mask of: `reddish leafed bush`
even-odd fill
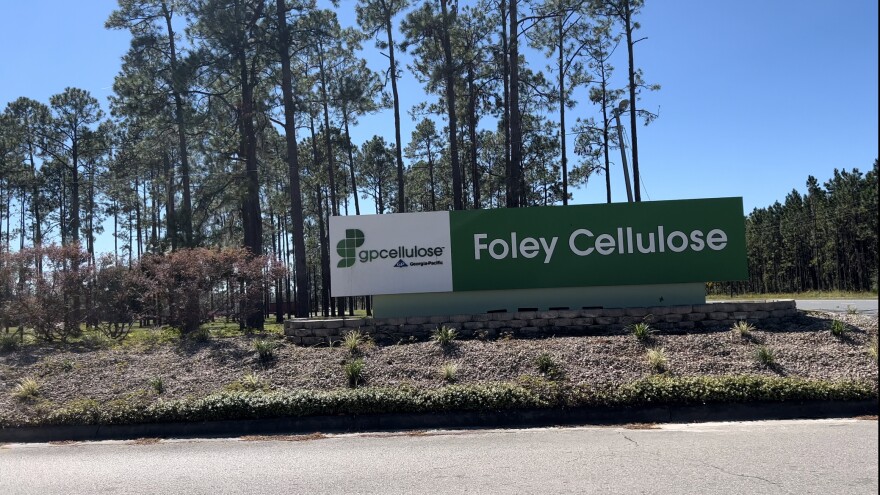
[[[93,267],[88,265],[88,255],[76,246],[63,247],[52,245],[26,249],[13,253],[3,253],[2,264],[7,266],[10,280],[6,303],[7,313],[6,317],[11,323],[32,329],[35,336],[42,340],[65,340],[80,333],[80,325],[84,320],[81,304],[87,284],[94,272]]]
[[[261,305],[265,280],[285,274],[285,268],[264,256],[253,257],[248,250],[241,248],[212,249],[207,248],[181,249],[172,253],[146,256],[139,265],[146,278],[148,302],[145,306],[153,308],[151,316],[162,320],[187,332],[197,329],[201,323],[207,319],[212,309],[210,304],[212,292],[219,287],[225,288],[222,298],[227,306],[224,312],[243,322],[248,315],[262,312]]]
[[[105,255],[98,260],[94,278],[91,285],[92,303],[90,310],[92,319],[105,336],[115,339],[122,339],[128,334],[132,326],[142,315],[144,306],[143,296],[146,292],[147,282],[142,271],[137,269],[131,269],[117,263],[112,255]]]
[[[87,254],[75,246],[61,247],[53,245],[39,248],[29,248],[13,253],[0,250],[0,327],[20,326],[31,329],[41,340],[65,340],[80,333],[80,323],[86,322],[97,327],[108,337],[119,339],[128,334],[134,322],[139,320],[172,325],[186,332],[196,330],[219,306],[227,316],[231,316],[243,323],[248,316],[262,317],[263,289],[268,281],[284,276],[287,270],[282,264],[264,256],[255,257],[243,248],[210,249],[206,248],[185,249],[165,254],[149,254],[130,267],[117,264],[112,256],[104,256],[93,266]]]

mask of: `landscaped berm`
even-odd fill
[[[137,329],[122,341],[110,341],[89,333],[66,344],[4,339],[0,353],[0,425],[108,424],[399,412],[460,411],[495,411],[518,408],[604,407],[768,401],[876,399],[878,389],[877,316],[799,312],[781,323],[737,321],[729,325],[680,329],[676,324],[652,325],[650,318],[607,327],[599,334],[524,338],[506,331],[463,338],[462,328],[442,324],[428,336],[374,343],[364,330],[348,332],[331,344],[297,345],[275,325],[267,325],[267,333],[246,335],[217,323],[184,339],[175,329]]]

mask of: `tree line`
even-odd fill
[[[635,199],[639,201],[638,123],[649,123],[656,115],[638,105],[640,94],[660,87],[645,82],[634,56],[643,0],[424,0],[357,0],[355,26],[341,26],[337,13],[352,5],[335,2],[323,9],[313,0],[121,0],[106,22],[106,28],[130,31],[131,39],[106,108],[85,89],[69,88],[43,102],[24,96],[8,104],[0,119],[0,245],[8,252],[55,242],[84,249],[89,267],[97,265],[96,238],[106,233],[113,241],[113,260],[132,267],[144,255],[208,246],[243,246],[254,256],[268,255],[289,265],[288,275],[267,288],[297,316],[340,314],[366,302],[329,298],[328,216],[362,214],[362,200],[370,199],[376,213],[567,204],[572,189],[601,174],[611,202],[610,169],[622,135],[614,121],[624,117],[631,147]],[[350,133],[364,115],[393,108],[394,129],[358,144]],[[398,85],[407,70],[424,89],[424,98],[411,108],[401,109]],[[573,165],[566,149],[565,134],[577,133]],[[366,54],[388,61],[378,72],[367,65]],[[405,111],[414,127],[411,137],[400,135]],[[261,329],[264,315],[255,310],[246,324]],[[574,101],[577,88],[589,94],[588,101]],[[400,64],[401,51],[409,53],[410,64]],[[612,62],[624,67],[619,75]]]
[[[835,169],[831,178],[822,185],[813,175],[807,178],[805,195],[793,190],[782,201],[765,208],[756,208],[746,218],[746,234],[749,278],[747,282],[728,284],[713,284],[710,289],[716,292],[733,291],[759,293],[793,293],[809,291],[878,291],[878,164],[875,159],[872,169],[864,174],[856,168],[850,172]]]

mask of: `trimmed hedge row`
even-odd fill
[[[102,404],[89,400],[82,400],[27,418],[0,417],[0,427],[55,425],[120,424],[205,421],[329,415],[358,415],[384,413],[421,413],[455,411],[497,411],[519,409],[594,407],[615,408],[624,407],[777,401],[831,400],[844,401],[877,399],[877,386],[869,381],[828,381],[746,375],[713,377],[673,377],[660,375],[646,378],[614,388],[601,389],[572,385],[536,378],[516,383],[450,386],[434,389],[420,389],[412,387],[344,389],[329,391],[301,390],[269,392],[223,392],[196,399],[160,400],[153,402],[114,400]]]

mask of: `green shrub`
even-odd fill
[[[164,385],[163,381],[161,377],[156,376],[149,379],[148,383],[155,393],[160,394],[164,392]]]
[[[755,328],[752,324],[744,320],[738,320],[731,328],[731,333],[736,337],[743,339],[750,339]]]
[[[13,395],[15,398],[23,401],[36,399],[40,392],[41,384],[31,377],[27,377],[20,380],[13,390]]]
[[[543,380],[544,386],[528,387],[513,383],[494,383],[474,385],[451,385],[440,388],[419,389],[411,387],[339,389],[335,390],[299,390],[264,392],[227,391],[197,398],[145,401],[134,398],[97,404],[94,400],[81,400],[32,416],[16,416],[0,414],[0,427],[50,425],[155,423],[160,422],[189,422],[306,416],[459,411],[475,411],[482,412],[527,409],[585,407],[626,407],[701,404],[742,403],[757,401],[775,401],[837,400],[842,401],[877,400],[876,384],[869,381],[829,381],[786,377],[751,375],[678,377],[664,374],[655,375],[618,386],[601,388],[585,385],[573,385]]]
[[[361,359],[355,359],[348,362],[343,366],[345,375],[347,379],[349,387],[356,388],[359,384],[363,383],[363,372],[365,365],[364,361]]]
[[[768,367],[773,366],[776,362],[774,352],[769,347],[765,346],[759,346],[755,352],[755,358],[757,362],[763,365]]]
[[[443,380],[449,383],[453,383],[457,380],[457,376],[458,366],[453,363],[446,363],[441,366],[440,370],[440,374]]]
[[[258,339],[253,342],[253,346],[258,356],[259,361],[265,363],[272,361],[275,357],[275,350],[278,346],[276,342],[267,340]]]
[[[676,377],[664,374],[656,375],[624,385],[614,390],[606,397],[600,399],[605,405],[628,406],[667,404],[741,403],[757,401],[828,400],[863,400],[877,396],[876,387],[868,381],[830,381],[785,377],[748,375]]]
[[[649,349],[646,354],[647,363],[652,371],[660,373],[666,371],[668,366],[668,362],[665,349]]]
[[[360,347],[365,341],[365,336],[359,329],[347,332],[343,337],[343,346],[348,350],[351,355],[357,355],[360,351]]]
[[[653,331],[648,323],[644,322],[634,323],[630,328],[632,333],[640,342],[644,342],[648,340]]]
[[[443,325],[437,328],[437,329],[433,335],[433,340],[443,347],[446,347],[452,344],[455,339],[457,338],[458,334],[455,328]]]
[[[846,326],[844,322],[838,319],[833,319],[830,324],[830,333],[836,337],[840,337],[844,335],[847,330]]]

